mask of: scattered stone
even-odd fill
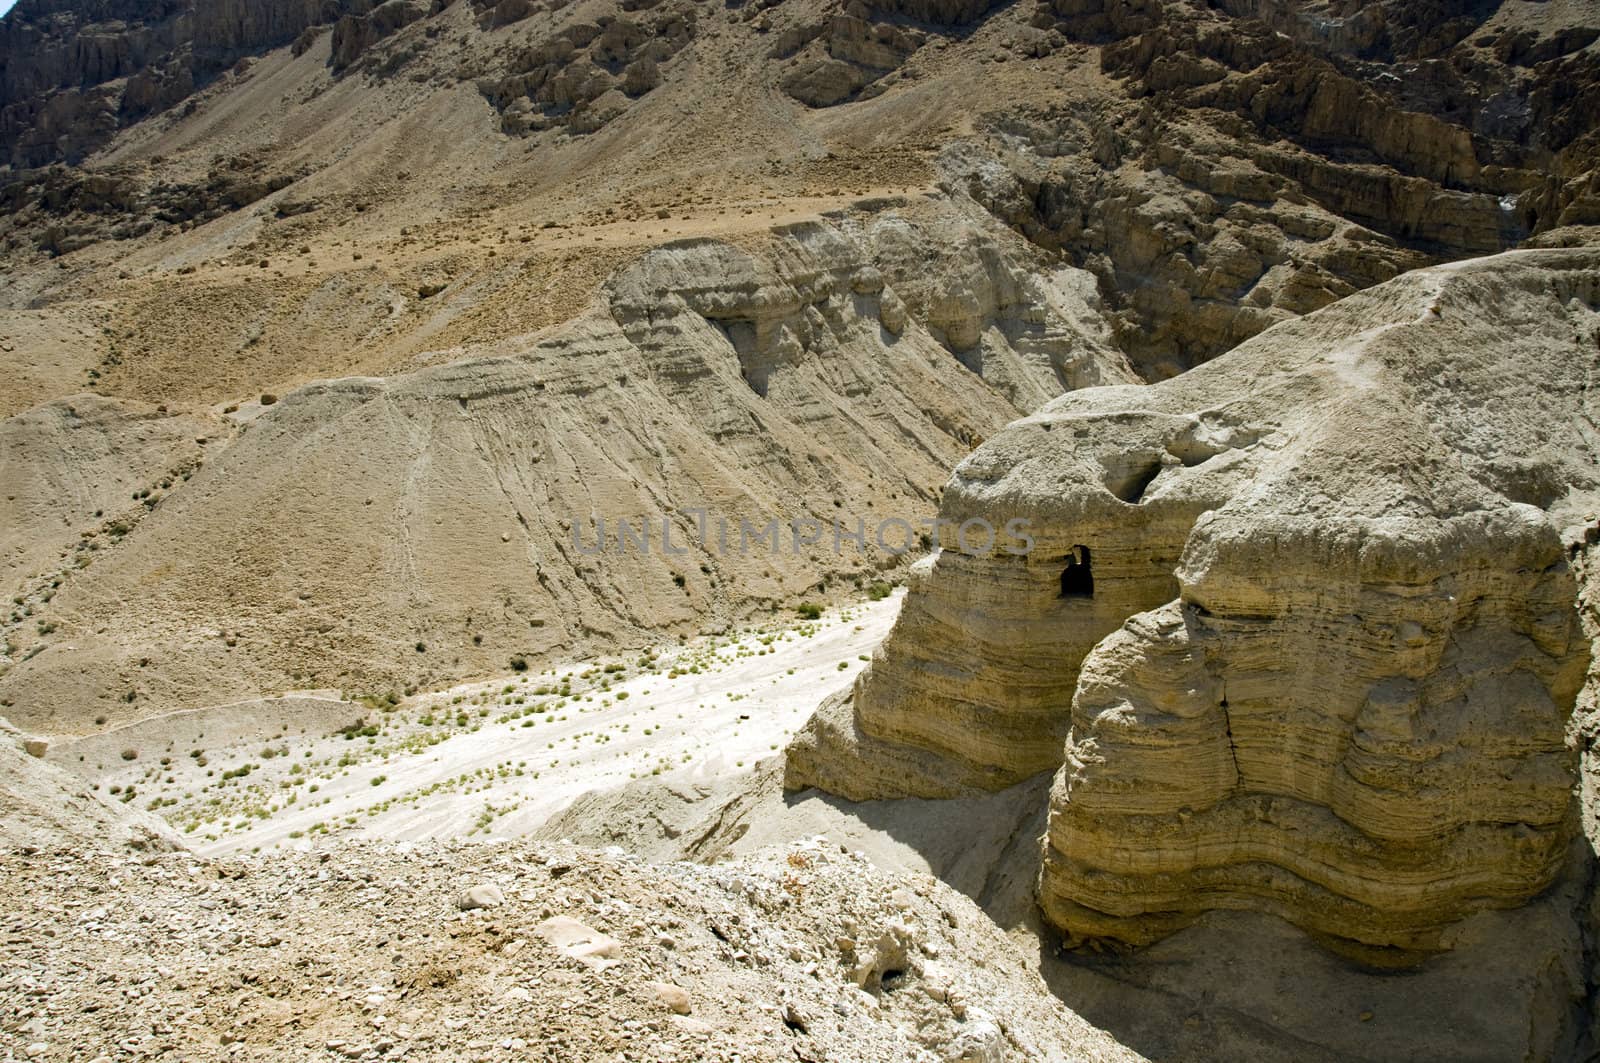
[[[604,966],[620,958],[623,949],[620,942],[569,916],[560,915],[544,920],[535,928],[537,933],[561,953],[594,966]]]
[[[1004,1063],[1008,1058],[1005,1034],[991,1019],[974,1014],[973,1018],[964,1026],[942,1054],[946,1063]]]
[[[675,984],[662,982],[652,982],[651,985],[657,998],[673,1012],[679,1015],[688,1015],[691,1010],[691,998],[687,990]]]
[[[457,902],[459,908],[463,910],[485,909],[501,906],[505,901],[504,894],[498,886],[491,883],[472,886],[463,892]]]

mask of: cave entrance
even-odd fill
[[[1090,551],[1088,547],[1083,545],[1074,545],[1071,552],[1066,558],[1066,565],[1060,577],[1060,598],[1092,598],[1094,593],[1094,582],[1092,572]]]

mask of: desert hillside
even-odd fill
[[[1600,10],[1585,0],[381,0],[20,0],[0,21],[0,864],[7,891],[0,1050],[18,1058],[1063,1060],[1586,1059],[1600,1042],[1595,544],[1600,538]]]
[[[15,718],[51,731],[293,689],[410,690],[673,635],[865,585],[905,558],[883,549],[792,550],[768,558],[577,556],[573,544],[595,519],[688,523],[691,510],[733,521],[930,518],[945,474],[972,446],[1065,389],[1171,376],[1262,331],[1408,269],[1529,244],[1582,243],[1598,221],[1595,34],[1587,5],[1519,2],[1477,7],[1088,4],[897,6],[634,4],[237,4],[216,10],[24,3],[0,23],[6,265],[0,278],[7,448],[3,589],[12,600],[0,701]],[[78,483],[42,489],[87,461],[98,470]]]

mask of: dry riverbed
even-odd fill
[[[527,834],[584,792],[618,787],[645,776],[713,779],[738,773],[775,754],[825,695],[853,681],[897,616],[903,591],[885,598],[827,611],[815,619],[791,618],[724,636],[706,637],[668,651],[583,662],[402,698],[368,697],[358,704],[328,702],[337,726],[291,726],[243,740],[250,727],[226,718],[229,709],[210,710],[203,727],[229,741],[208,747],[203,735],[163,734],[159,723],[140,727],[148,739],[115,755],[63,752],[61,763],[89,776],[102,793],[165,816],[198,852],[212,854],[309,844],[333,833],[373,839],[500,838]],[[260,713],[259,702],[239,706],[237,713]]]

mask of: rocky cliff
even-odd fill
[[[1436,946],[1441,928],[1475,910],[1522,903],[1556,879],[1579,825],[1572,795],[1578,751],[1571,715],[1591,650],[1578,624],[1569,527],[1592,519],[1597,454],[1588,384],[1600,365],[1600,257],[1586,252],[1522,252],[1412,274],[1270,330],[1209,365],[1154,387],[1098,389],[1054,401],[989,442],[959,466],[942,499],[943,549],[913,589],[899,623],[848,699],[824,708],[788,753],[789,786],[815,785],[855,798],[993,791],[1043,770],[1055,770],[1039,895],[1045,914],[1068,938],[1147,943],[1218,907],[1275,912],[1370,961],[1407,960]],[[961,548],[959,526],[978,517],[996,525],[1019,516],[1030,521],[1034,548],[1023,556]]]
[[[1534,28],[1518,21],[1519,5],[1445,5],[1425,17],[1408,4],[1375,3],[1318,8],[1270,3],[1112,4],[1073,1],[1041,5],[1032,25],[1098,49],[1100,67],[1133,102],[1096,113],[1045,103],[1006,114],[995,151],[1009,177],[968,165],[968,187],[1033,239],[1066,250],[1114,292],[1121,341],[1145,375],[1160,379],[1213,356],[1273,324],[1428,262],[1499,251],[1535,236],[1594,222],[1595,114],[1600,113],[1600,25],[1547,12]]]
[[[6,145],[0,159],[14,167],[35,167],[54,162],[76,162],[108,141],[119,129],[180,102],[240,60],[292,43],[308,28],[333,21],[343,12],[366,8],[368,0],[238,0],[202,4],[180,0],[94,0],[88,3],[24,0],[0,22],[0,143]]]

